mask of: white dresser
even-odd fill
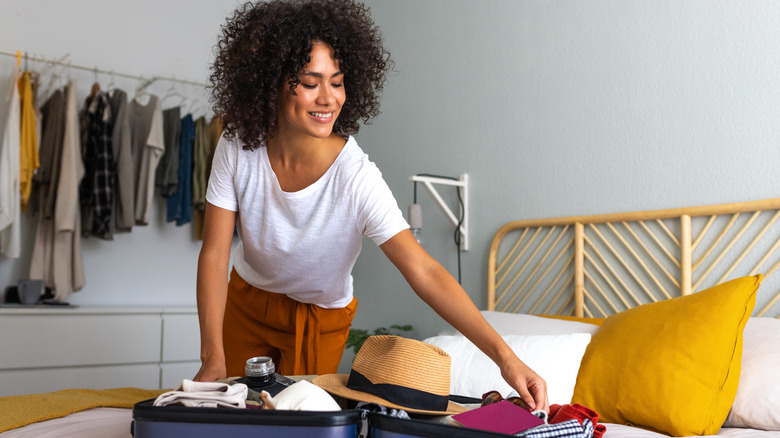
[[[156,307],[78,307],[73,308],[1,307],[0,312],[0,396],[47,392],[71,388],[85,388],[100,389],[122,387],[134,387],[150,389],[177,387],[183,378],[193,378],[199,367],[199,332],[196,308]]]

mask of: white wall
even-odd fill
[[[383,98],[383,114],[357,136],[362,146],[377,163],[404,210],[411,200],[412,186],[407,177],[418,172],[456,176],[467,171],[471,179],[471,250],[462,254],[464,285],[479,307],[485,306],[486,259],[491,237],[502,224],[513,219],[666,208],[778,197],[780,152],[780,83],[776,77],[780,67],[780,3],[769,1],[688,0],[684,1],[590,0],[576,2],[557,0],[368,0],[397,66]],[[94,2],[83,1],[31,3],[18,0],[3,2],[0,18],[0,50],[19,49],[51,57],[70,53],[74,62],[143,75],[164,74],[204,81],[218,27],[236,1]],[[88,285],[71,300],[78,304],[194,304],[194,271],[199,246],[188,230],[161,223],[159,210],[156,223],[110,242],[84,242]],[[415,324],[414,336],[424,337],[446,327],[437,316],[420,302],[377,248],[367,241],[355,270],[357,297],[361,302],[354,326],[367,328],[396,323]],[[457,259],[448,223],[421,189],[429,251],[454,273]],[[13,283],[28,264],[0,259],[0,284]],[[90,73],[78,73],[83,96],[92,80]],[[6,76],[11,59],[0,58],[0,79]],[[454,207],[454,193],[441,190]]]
[[[191,2],[177,1],[91,1],[87,0],[30,2],[18,0],[7,0],[0,7],[0,50],[10,52],[18,50],[51,59],[58,59],[68,54],[73,64],[145,77],[168,76],[206,83],[214,45],[221,25],[238,2],[233,0]],[[112,242],[93,238],[83,239],[83,256],[87,283],[83,290],[71,296],[69,302],[82,305],[194,305],[195,270],[200,243],[196,240],[191,226],[178,227],[165,221],[165,203],[157,196],[152,225],[134,228],[131,234],[117,234]],[[16,260],[0,259],[0,288],[5,287],[27,277],[32,242],[33,221],[25,217],[23,234],[26,243],[21,258]],[[78,82],[78,101],[82,103],[95,79],[93,72],[71,69],[69,75]],[[0,79],[3,101],[7,95],[7,80],[11,74],[15,59],[3,56],[0,60]],[[206,96],[201,87],[177,86],[178,92],[206,102]],[[115,84],[132,95],[140,82],[116,77]],[[163,97],[172,86],[170,82],[159,82],[148,89]],[[97,75],[104,88],[111,81],[107,75]],[[174,106],[176,99],[165,99],[164,106]],[[1,120],[4,126],[6,110],[3,105]],[[30,63],[30,69],[40,68],[40,64]]]

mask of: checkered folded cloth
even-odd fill
[[[594,430],[593,423],[587,418],[582,420],[582,425],[575,419],[569,420],[554,424],[546,424],[534,427],[515,434],[515,436],[527,438],[592,438]]]

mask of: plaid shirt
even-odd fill
[[[82,209],[82,216],[85,222],[82,235],[93,235],[103,238],[110,238],[111,234],[110,227],[113,205],[113,188],[115,173],[112,144],[112,122],[111,109],[107,96],[104,92],[98,92],[89,102],[82,116],[82,153],[85,169],[85,174],[80,187],[80,201]]]
[[[515,436],[527,438],[592,438],[594,430],[593,422],[586,418],[580,423],[575,419],[565,421],[560,423],[540,425],[515,434]]]

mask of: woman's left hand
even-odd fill
[[[520,396],[531,409],[549,411],[546,382],[516,356],[499,334],[491,327],[457,281],[421,247],[409,230],[403,230],[379,247],[404,276],[417,295],[456,329],[472,342],[499,366],[503,378],[517,391]]]
[[[546,382],[536,373],[518,358],[514,355],[508,361],[500,365],[502,377],[508,383],[516,390],[523,401],[533,410],[543,410],[549,413],[549,402],[547,392]]]

